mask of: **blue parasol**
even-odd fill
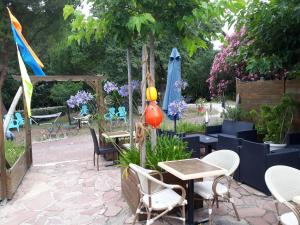
[[[168,110],[169,104],[176,101],[180,101],[182,99],[181,92],[181,88],[177,89],[175,85],[176,81],[181,81],[181,57],[177,49],[178,48],[173,48],[169,59],[168,70],[167,81],[167,85],[164,97],[163,104],[163,108],[162,106],[163,111],[165,111],[169,118],[169,119],[174,120],[174,129],[176,133],[176,120],[179,119],[178,115],[172,116],[168,114]]]

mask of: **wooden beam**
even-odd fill
[[[0,195],[1,199],[6,199],[7,197],[7,186],[6,167],[6,163],[5,152],[4,139],[4,135],[2,115],[2,104],[0,104],[0,178],[1,188],[0,187],[1,192]],[[2,91],[0,86],[0,102],[2,102]]]
[[[72,81],[76,82],[83,81],[100,81],[104,79],[104,76],[102,75],[80,75],[76,76],[68,75],[56,75],[50,76],[50,75],[48,76],[39,77],[35,76],[30,76],[31,82],[34,84],[41,82],[45,82],[64,81]],[[20,81],[21,81],[21,76],[19,75],[14,75],[12,76],[15,80]]]

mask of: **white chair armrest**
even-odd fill
[[[300,205],[300,195],[296,196],[294,196],[292,200],[294,203],[295,201],[295,203]]]
[[[232,177],[230,176],[222,175],[214,179],[212,186],[213,193],[216,195],[220,195],[219,194],[217,191],[217,186],[220,182],[225,180],[226,182],[226,184],[222,183],[222,185],[226,186],[229,191],[231,185],[232,179]]]

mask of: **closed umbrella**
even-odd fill
[[[163,103],[163,109],[167,114],[169,119],[174,120],[174,129],[176,133],[176,120],[179,119],[179,115],[172,115],[168,112],[170,103],[179,102],[182,98],[181,93],[181,89],[176,87],[175,83],[181,81],[181,57],[177,49],[178,48],[173,48],[169,59],[168,70],[167,80],[167,84],[164,98]]]

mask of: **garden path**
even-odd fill
[[[2,202],[0,209],[0,225],[57,225],[115,225],[130,224],[133,217],[126,203],[121,196],[120,177],[120,170],[115,167],[104,167],[102,160],[100,171],[96,170],[91,159],[93,148],[91,137],[87,134],[56,141],[33,144],[33,152],[34,164],[28,172],[13,199],[5,204]],[[232,193],[235,199],[242,221],[237,223],[230,205],[225,203],[220,204],[220,208],[214,211],[214,220],[216,225],[267,225],[276,224],[276,218],[272,198],[263,195],[249,187],[238,184],[234,184]],[[156,222],[154,225],[168,224],[178,224],[173,220]],[[196,211],[196,219],[201,217],[207,212],[201,209]]]

